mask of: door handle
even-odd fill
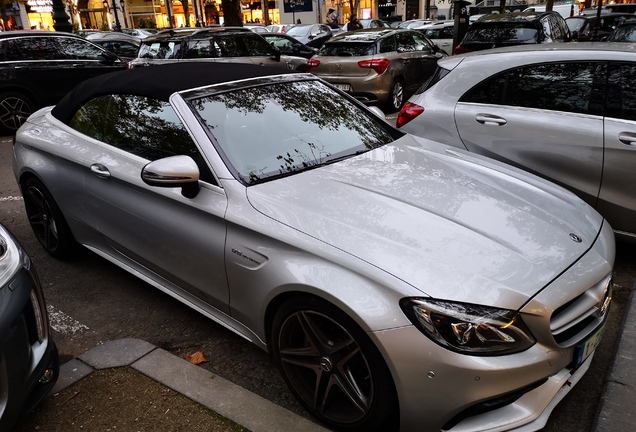
[[[98,177],[106,179],[110,177],[111,175],[108,169],[104,166],[100,164],[92,164],[90,168],[91,172],[93,173]]]
[[[620,132],[618,136],[618,139],[623,143],[632,146],[636,146],[636,134],[627,132]]]
[[[475,120],[479,123],[486,125],[498,126],[502,126],[508,123],[504,118],[488,114],[484,114],[480,113],[475,116]]]

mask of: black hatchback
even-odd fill
[[[14,31],[0,33],[0,135],[11,134],[17,130],[30,114],[42,107],[55,104],[81,81],[105,73],[126,68],[126,63],[113,54],[81,37],[72,34],[42,31]]]
[[[462,41],[456,48],[454,54],[460,54],[480,50],[514,45],[551,43],[556,42],[569,42],[571,38],[570,31],[563,18],[558,12],[550,11],[548,12],[520,12],[500,14],[488,14],[473,23],[468,29]]]

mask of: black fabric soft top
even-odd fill
[[[80,108],[88,101],[100,96],[111,94],[128,94],[148,97],[168,102],[170,96],[176,92],[199,87],[245,79],[296,72],[248,64],[216,63],[210,62],[184,62],[138,68],[104,74],[81,82],[56,105],[51,112],[54,117],[67,124],[76,112]]]

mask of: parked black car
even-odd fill
[[[506,46],[528,44],[538,44],[560,42],[569,42],[571,38],[570,31],[563,18],[558,12],[551,11],[547,12],[519,12],[500,14],[488,14],[475,21],[468,29],[462,41],[453,52],[457,54],[480,50]]]
[[[582,42],[591,40],[595,27],[597,30],[598,40],[605,39],[616,28],[627,19],[632,18],[636,18],[636,15],[628,13],[608,13],[600,15],[600,20],[598,20],[596,15],[580,15],[566,18],[565,20],[572,35],[572,39]]]
[[[10,134],[15,132],[31,113],[44,106],[56,104],[63,96],[80,82],[92,77],[105,73],[126,68],[126,63],[113,54],[79,36],[67,33],[39,31],[0,32],[0,135]]]
[[[280,33],[273,33],[261,33],[260,35],[269,43],[280,50],[282,54],[293,56],[300,56],[308,59],[312,57],[318,50],[315,48],[310,47],[302,43],[296,39],[286,34]]]
[[[307,58],[286,55],[276,48],[271,46],[261,35],[243,27],[211,27],[191,30],[181,29],[177,31],[161,31],[156,35],[142,39],[137,58],[128,63],[130,68],[157,65],[169,63],[197,61],[253,64],[280,68],[288,70],[306,71]]]
[[[18,242],[7,229],[0,225],[0,431],[9,431],[20,417],[32,410],[49,392],[57,381],[59,373],[59,361],[57,349],[51,335],[45,301],[37,274],[29,258]]]

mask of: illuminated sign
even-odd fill
[[[43,13],[53,13],[53,7],[52,0],[28,0],[27,4],[30,8],[32,12]]]

